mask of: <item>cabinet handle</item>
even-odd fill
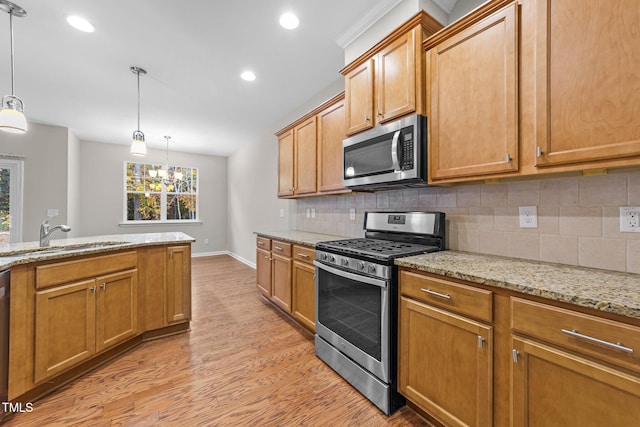
[[[512,352],[512,358],[514,363],[518,363],[519,353],[516,349],[513,349]]]
[[[364,122],[369,122],[370,120],[370,119],[367,114],[364,119],[366,121]]]
[[[505,161],[506,163],[510,163],[512,159],[511,158],[509,153],[506,153]]]
[[[170,250],[169,255],[170,255],[170,259],[172,259],[173,255],[173,250]]]
[[[482,336],[478,336],[478,348],[482,349],[483,347],[483,342],[485,341],[483,337]]]
[[[264,246],[264,242],[260,241],[258,241],[258,245],[260,246]]]
[[[421,288],[421,291],[431,295],[439,297],[447,300],[451,300],[451,296],[449,294],[445,294],[434,291],[430,290],[432,289],[427,289]]]
[[[280,252],[283,252],[283,248],[278,246],[274,246],[274,249]]]
[[[575,329],[571,330],[561,329],[561,332],[567,335],[590,342],[591,343],[598,344],[610,348],[632,354],[634,353],[634,349],[624,346],[619,342],[618,343],[614,343],[606,341],[586,335],[577,332]]]
[[[106,285],[107,287],[106,283],[103,283],[100,285],[101,289],[106,290]]]
[[[98,287],[94,284],[92,288],[91,289],[92,292],[95,293],[97,288]]]
[[[379,108],[377,111],[377,117],[383,117],[382,113],[381,115]]]
[[[538,158],[542,156],[542,150],[540,146],[537,146],[536,149],[536,157],[538,157]]]
[[[300,257],[307,259],[309,258],[309,255],[308,255],[301,253],[296,254]]]

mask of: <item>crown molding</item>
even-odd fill
[[[344,49],[352,43],[359,37],[376,23],[391,10],[404,0],[387,0],[380,3],[373,8],[346,31],[339,36],[336,40],[336,42],[340,47]]]

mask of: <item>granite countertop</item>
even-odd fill
[[[262,232],[253,232],[257,235],[260,236],[284,241],[296,244],[305,245],[315,247],[317,243],[324,241],[347,239],[347,237],[300,231],[284,231]]]
[[[6,269],[16,265],[61,258],[65,258],[88,254],[116,251],[124,249],[165,244],[195,242],[194,238],[182,232],[166,232],[162,233],[150,233],[128,234],[108,235],[52,240],[49,247],[40,248],[38,241],[0,245],[0,269]]]
[[[445,251],[397,259],[394,264],[401,266],[480,284],[496,287],[573,304],[629,317],[640,318],[640,275],[518,259],[470,253]]]

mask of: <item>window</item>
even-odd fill
[[[22,203],[23,189],[22,185],[23,171],[23,160],[12,156],[4,155],[0,157],[0,244],[22,242]]]
[[[127,162],[125,166],[125,223],[146,223],[195,221],[199,220],[198,213],[198,168]]]

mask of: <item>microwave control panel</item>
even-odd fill
[[[401,163],[401,170],[409,170],[413,169],[414,165],[414,149],[413,130],[413,126],[409,126],[401,130],[402,152],[398,154],[401,156],[400,165]]]

